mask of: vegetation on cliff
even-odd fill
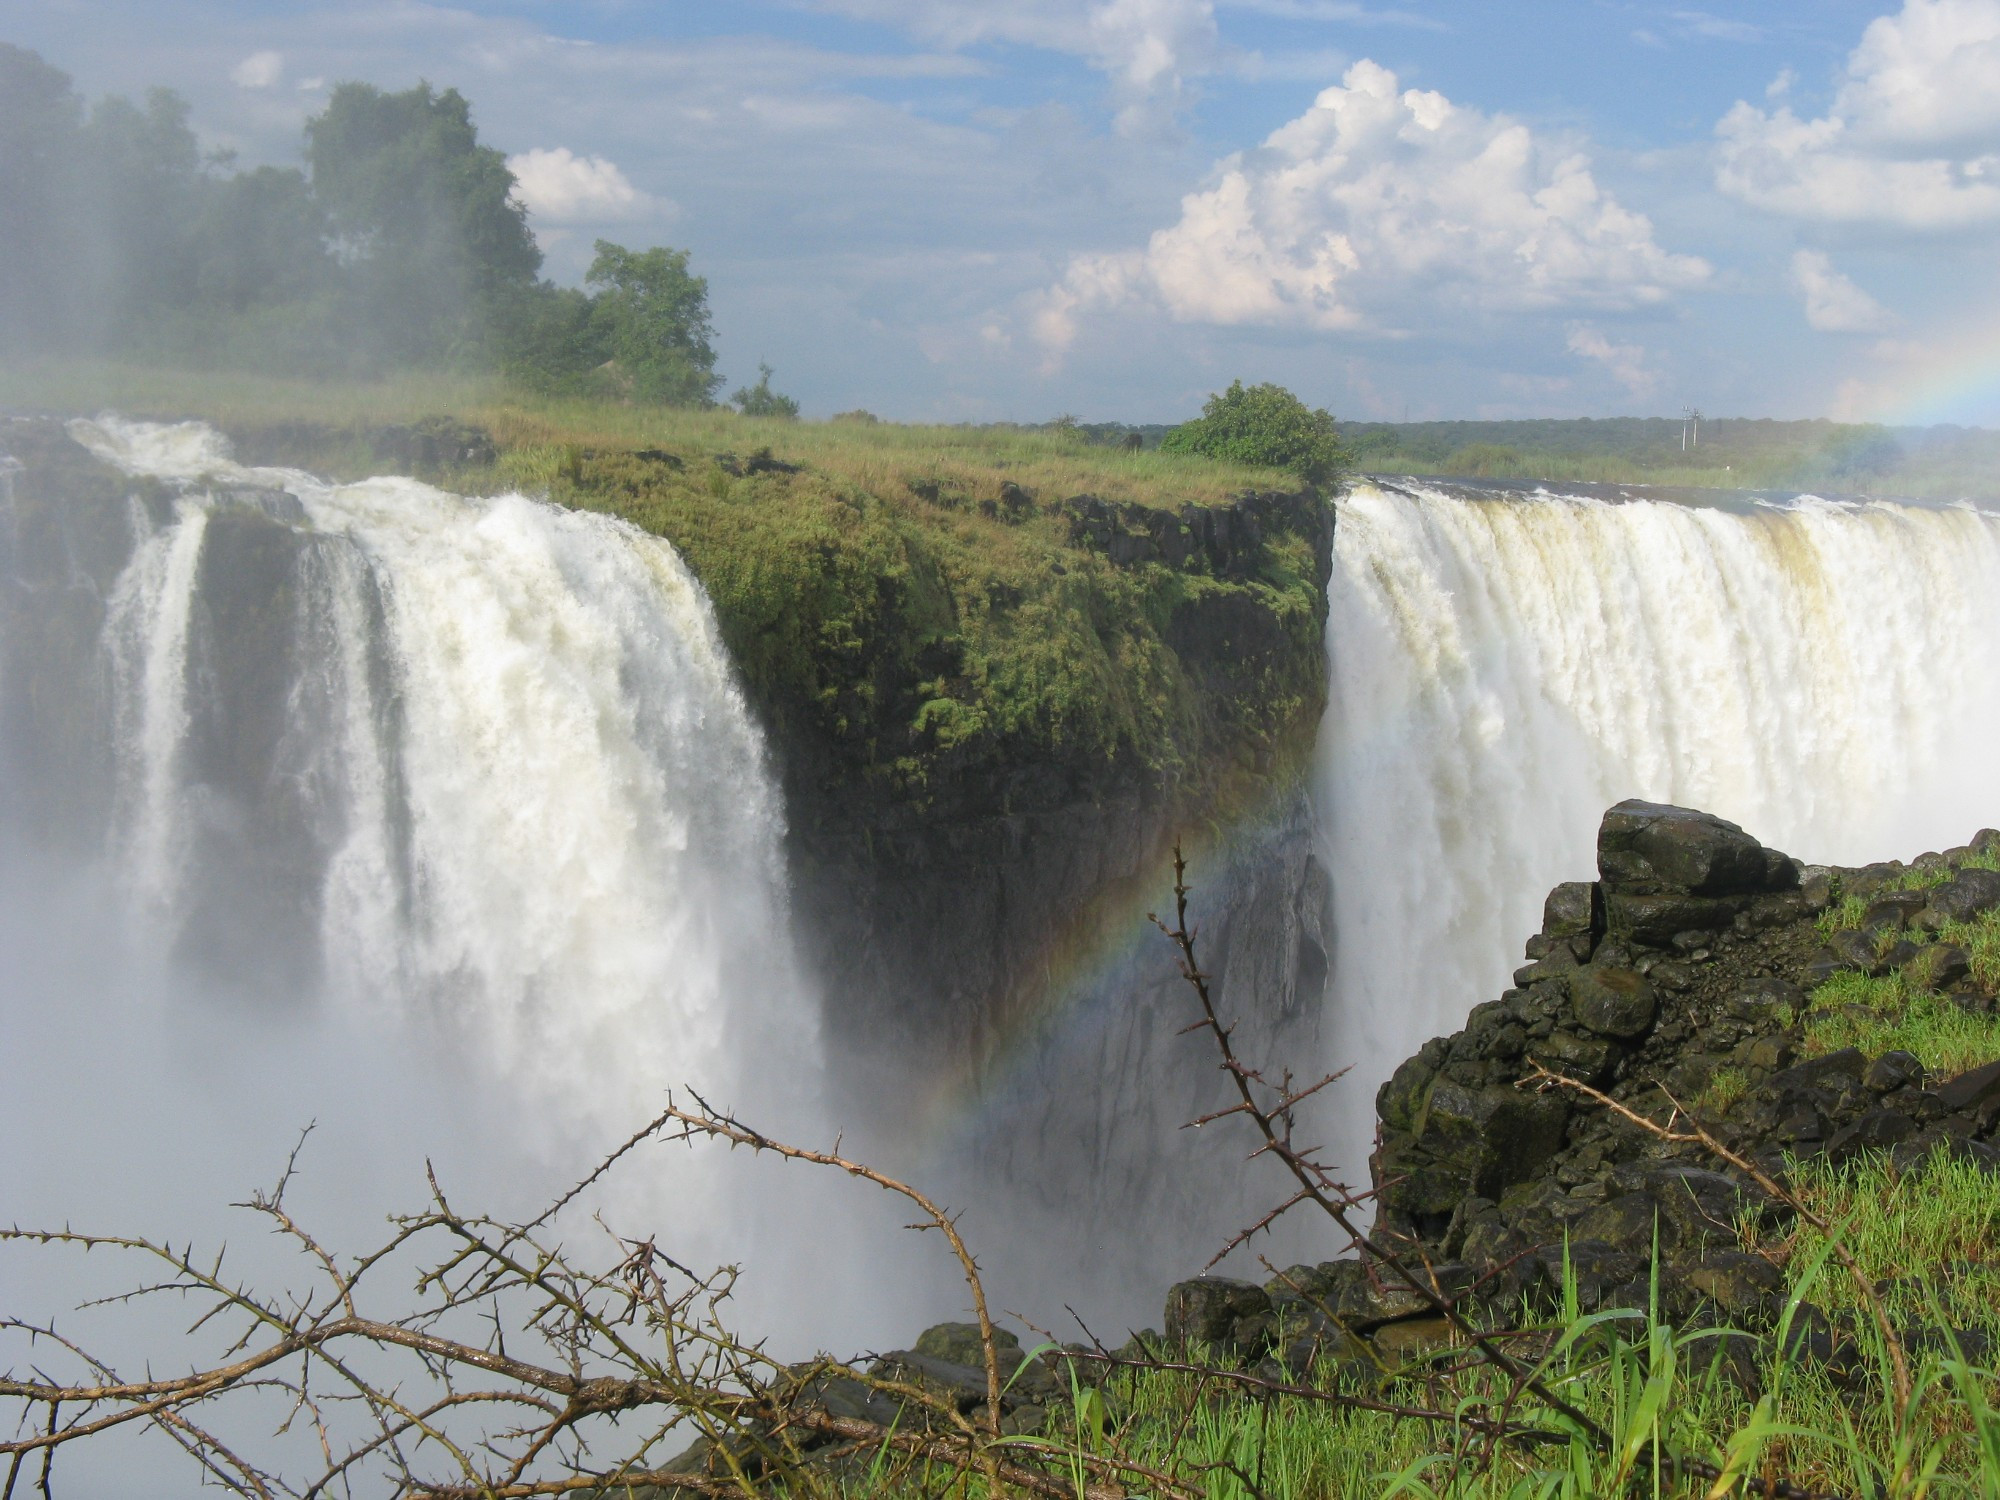
[[[1309,748],[1324,698],[1323,628],[1332,502],[1287,472],[1170,453],[1093,446],[1076,433],[747,418],[733,413],[526,394],[499,384],[439,379],[331,386],[116,368],[45,379],[16,375],[0,399],[86,409],[101,400],[133,415],[211,419],[233,436],[247,462],[296,464],[344,476],[412,470],[466,492],[518,489],[619,516],[674,543],[707,587],[734,659],[767,722],[812,762],[811,776],[921,806],[942,795],[1006,811],[1012,799],[1113,784],[1174,794],[1197,818],[1220,797],[1255,791]]]

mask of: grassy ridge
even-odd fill
[[[235,434],[281,431],[287,461],[347,478],[401,466],[378,460],[370,431],[439,417],[484,428],[499,450],[495,463],[426,475],[466,493],[520,490],[618,516],[673,542],[708,589],[733,656],[761,710],[788,742],[801,730],[834,748],[822,775],[924,805],[944,786],[998,785],[1012,770],[1037,765],[1182,787],[1204,802],[1299,750],[1322,704],[1325,600],[1309,539],[1283,530],[1267,536],[1250,576],[1211,577],[1202,563],[1119,565],[1076,538],[1064,501],[1079,494],[1170,511],[1221,505],[1246,490],[1296,491],[1291,476],[1188,456],[1094,446],[1072,432],[753,420],[735,414],[533,397],[490,381],[418,376],[365,385],[258,380],[219,374],[70,366],[58,371],[0,372],[0,404],[208,420]],[[1231,655],[1227,680],[1187,659],[1192,623],[1214,609],[1247,608],[1257,639]]]

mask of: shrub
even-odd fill
[[[768,364],[759,363],[760,379],[754,387],[739,388],[729,399],[744,416],[793,420],[798,419],[800,408],[796,400],[773,391],[769,385],[773,370]]]
[[[1340,442],[1334,417],[1323,409],[1310,408],[1285,388],[1268,383],[1247,388],[1237,379],[1226,392],[1210,396],[1200,418],[1171,430],[1161,444],[1166,451],[1195,454],[1251,465],[1287,469],[1315,486],[1336,482],[1351,466],[1350,456]]]

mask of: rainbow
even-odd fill
[[[933,1150],[954,1151],[1009,1117],[1022,1089],[1038,1087],[1036,1071],[1051,1050],[1083,1046],[1119,1021],[1124,993],[1170,969],[1169,940],[1152,919],[1157,915],[1171,924],[1173,909],[1171,854],[1165,845],[1141,875],[1103,895],[1060,932],[1047,935],[1039,958],[1037,979],[996,1017],[980,1057],[971,1066],[946,1066],[920,1082],[915,1111],[916,1125]],[[1284,809],[1300,791],[1301,766],[1264,784],[1259,794],[1225,796],[1224,817],[1183,833],[1191,888],[1214,887],[1274,832]],[[1170,1024],[1173,1031],[1198,1014],[1190,993],[1186,1013]]]
[[[1901,355],[1907,362],[1903,370],[1860,383],[1870,388],[1879,400],[1865,403],[1874,419],[1896,426],[1924,426],[1947,423],[1968,426],[2000,426],[2000,318],[1943,343],[1906,349],[1891,344],[1882,351],[1892,360]]]

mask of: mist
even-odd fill
[[[133,479],[0,475],[0,1045],[10,1064],[0,1121],[14,1147],[0,1173],[9,1219],[192,1244],[267,1290],[302,1284],[310,1269],[235,1205],[270,1189],[303,1138],[288,1205],[338,1252],[356,1255],[388,1240],[390,1215],[424,1207],[427,1170],[467,1210],[529,1220],[663,1106],[669,1087],[689,1087],[782,1139],[876,1146],[822,1087],[817,991],[792,954],[779,845],[783,819],[759,734],[735,686],[703,593],[668,546],[619,523],[515,497],[470,502],[404,479],[337,487],[292,471],[240,469],[207,429],[104,422],[70,429]],[[864,1348],[884,1332],[957,1314],[966,1298],[939,1246],[909,1236],[888,1197],[833,1175],[728,1151],[651,1146],[634,1154],[558,1221],[585,1258],[618,1257],[618,1236],[652,1238],[690,1267],[743,1266],[731,1318],[790,1355]],[[118,1361],[199,1348],[170,1317],[77,1308],[140,1277],[145,1267],[16,1244],[0,1250],[12,1315],[55,1323]],[[90,1459],[107,1491],[159,1463],[154,1448],[115,1444]],[[19,1367],[50,1355],[16,1334],[0,1359]]]

